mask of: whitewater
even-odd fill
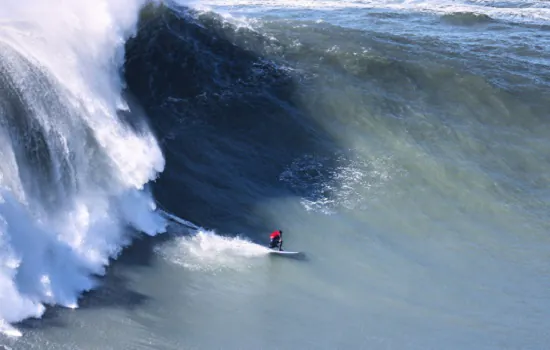
[[[155,204],[145,185],[164,169],[164,159],[154,136],[149,129],[142,113],[132,107],[123,95],[124,84],[120,74],[124,56],[124,42],[134,31],[142,1],[40,1],[24,2],[8,0],[1,3],[0,16],[0,167],[0,331],[15,335],[20,333],[9,324],[31,317],[40,317],[47,305],[60,305],[72,308],[77,307],[80,293],[97,285],[92,275],[103,275],[110,258],[116,258],[122,247],[130,243],[134,231],[154,235],[164,230],[164,219],[154,212]]]

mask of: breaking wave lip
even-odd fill
[[[54,4],[48,0],[32,0],[32,4],[11,0],[5,0],[0,11],[0,72],[0,228],[0,332],[12,336],[22,335],[12,324],[30,317],[41,317],[47,304],[76,308],[80,294],[96,286],[94,275],[102,275],[110,258],[115,258],[131,240],[131,236],[136,230],[151,235],[165,231],[166,222],[156,211],[155,203],[145,185],[164,170],[164,158],[155,138],[144,120],[122,96],[123,84],[119,72],[123,62],[125,41],[134,32],[140,9],[146,1],[130,0],[61,2]],[[122,112],[136,119],[136,124],[130,125],[119,117]]]

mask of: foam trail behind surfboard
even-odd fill
[[[246,257],[261,256],[267,254],[278,256],[284,256],[296,259],[305,259],[305,254],[302,252],[286,251],[278,251],[272,250],[264,246],[253,243],[241,237],[235,237],[231,238],[216,235],[213,231],[208,230],[161,209],[156,210],[167,219],[186,227],[195,231],[192,237],[183,238],[176,245],[176,252],[170,251],[159,250],[163,256],[176,263],[181,264],[189,268],[196,269],[216,270],[220,268],[235,265],[235,261],[236,257]],[[181,250],[185,251],[185,257],[181,257]]]
[[[189,221],[185,220],[167,212],[162,210],[158,210],[158,212],[166,218],[194,230],[198,230],[201,228]]]
[[[159,246],[155,247],[156,253],[168,261],[174,264],[180,265],[189,270],[215,273],[223,270],[244,271],[253,268],[256,264],[251,263],[251,259],[262,257],[268,255],[268,248],[250,241],[245,237],[229,237],[218,235],[213,231],[202,229],[198,229],[190,235],[184,235],[177,237],[164,246]]]

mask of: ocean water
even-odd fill
[[[29,3],[5,0],[0,10],[0,348],[18,349],[546,349],[550,341],[550,235],[550,97],[550,7],[546,1],[393,1],[184,0],[159,2],[130,0],[64,2],[33,0]],[[270,231],[284,230],[284,249],[304,252],[297,258],[272,256],[266,247]]]

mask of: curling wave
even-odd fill
[[[93,287],[96,283],[91,276],[104,274],[104,266],[130,242],[132,232],[139,231],[152,235],[164,231],[164,220],[154,212],[154,201],[145,187],[164,167],[163,155],[145,120],[144,115],[123,96],[123,83],[118,73],[123,61],[123,44],[133,31],[142,2],[133,0],[64,2],[57,4],[42,0],[23,3],[7,0],[0,10],[0,18],[15,18],[0,22],[0,288],[0,331],[13,335],[20,333],[10,325],[27,317],[38,317],[43,313],[45,304],[77,307],[79,293]]]

